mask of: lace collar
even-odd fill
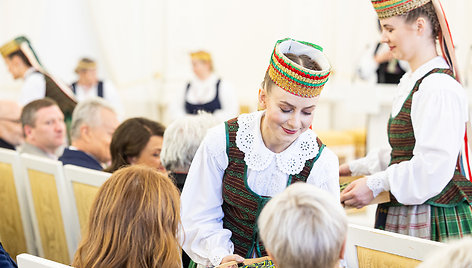
[[[248,114],[243,114],[238,117],[238,122],[239,128],[236,135],[236,144],[239,149],[245,153],[244,161],[249,168],[253,170],[260,171],[265,170],[275,158],[278,169],[289,175],[297,174],[301,172],[305,164],[306,160],[313,158],[318,154],[319,149],[316,140],[316,135],[313,131],[309,129],[303,133],[286,149],[280,153],[275,153],[268,149],[263,142],[260,127],[260,120],[265,111],[260,111]]]

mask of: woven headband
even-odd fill
[[[399,15],[401,15],[419,7],[431,1],[432,0],[371,0],[373,6],[378,15],[379,19],[382,19]]]
[[[277,41],[271,56],[270,64],[268,68],[269,76],[275,84],[288,92],[297,96],[309,98],[318,96],[326,83],[330,74],[330,65],[320,46],[306,42],[298,41],[288,38]],[[321,70],[314,70],[308,69],[294,62],[283,54],[290,53],[297,55],[306,55],[316,62],[321,68]]]

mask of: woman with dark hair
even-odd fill
[[[99,268],[103,267],[142,268],[160,267],[181,268],[181,249],[177,238],[177,234],[180,223],[180,209],[179,192],[171,180],[165,175],[152,168],[141,165],[135,165],[123,168],[114,173],[102,186],[97,194],[90,213],[87,233],[83,238],[74,257],[73,266],[79,268]]]
[[[388,124],[388,133],[391,149],[384,153],[370,154],[364,158],[340,167],[340,175],[370,175],[352,182],[341,194],[341,201],[350,206],[361,207],[366,205],[382,191],[390,191],[391,202],[378,205],[375,227],[380,229],[438,241],[465,235],[472,233],[472,183],[461,174],[459,157],[468,118],[467,96],[462,86],[456,81],[453,54],[453,47],[448,47],[449,34],[445,19],[438,0],[371,0],[379,17],[382,28],[382,42],[387,43],[394,57],[408,62],[411,68],[401,79]],[[439,56],[436,47],[437,37],[443,37],[446,45],[443,54],[444,58]]]
[[[161,163],[160,156],[165,128],[162,124],[145,118],[130,118],[118,126],[113,135],[110,145],[110,150],[112,161],[111,165],[104,171],[113,172],[127,165],[139,164],[143,164],[157,169],[163,171],[165,170]]]

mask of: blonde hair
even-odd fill
[[[472,237],[468,237],[458,240],[453,240],[445,247],[432,253],[427,259],[417,267],[420,268],[434,267],[438,268],[448,268],[452,267],[457,268],[465,268],[472,267],[472,255],[470,251],[472,247]]]
[[[139,165],[134,165],[116,171],[101,187],[93,204],[90,213],[87,233],[83,238],[75,255],[73,263],[73,267],[82,268],[118,267],[128,268],[137,267],[162,267],[181,268],[180,246],[177,237],[178,226],[180,225],[180,205],[179,192],[171,180],[165,175],[151,168]]]
[[[295,183],[269,201],[260,214],[258,224],[261,238],[267,251],[271,253],[278,268],[296,267],[300,268],[333,267],[339,260],[340,253],[347,235],[347,218],[344,211],[338,202],[328,193],[312,185],[304,183]]]

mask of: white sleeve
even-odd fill
[[[339,170],[339,162],[338,158],[329,148],[325,147],[322,152],[318,160],[314,164],[307,180],[307,183],[314,185],[332,194],[336,200],[340,200]]]
[[[430,198],[440,193],[453,176],[458,155],[464,134],[467,115],[467,103],[464,91],[460,85],[451,79],[446,79],[440,74],[433,74],[424,80],[418,92],[413,95],[411,115],[416,141],[412,159],[388,167],[385,171],[369,176],[368,181],[378,181],[377,185],[383,185],[384,190],[389,190],[399,202],[408,205],[422,204]]]
[[[366,157],[355,160],[349,162],[349,168],[353,176],[369,175],[378,172],[385,170],[388,166],[390,159],[391,148],[378,148],[369,152]]]
[[[223,199],[222,196],[222,179],[224,172],[228,165],[228,160],[226,154],[226,144],[225,129],[223,124],[209,130],[201,145],[197,151],[190,168],[181,197],[181,215],[184,232],[184,239],[183,248],[194,262],[208,266],[220,264],[222,258],[233,253],[234,247],[231,241],[231,232],[223,227],[223,220],[224,214],[222,208]]]
[[[111,82],[107,81],[103,83],[104,91],[104,99],[112,105],[119,119],[122,120],[124,117],[124,109],[122,104],[121,99],[116,88]]]
[[[45,79],[43,74],[39,73],[33,73],[26,77],[21,90],[19,104],[22,106],[24,106],[30,102],[35,100],[44,98],[46,93],[46,84]]]
[[[220,120],[225,121],[231,119],[235,117],[239,114],[239,107],[238,98],[232,85],[222,80],[221,81],[219,91],[219,97],[221,104],[222,109],[215,111],[215,114]]]

